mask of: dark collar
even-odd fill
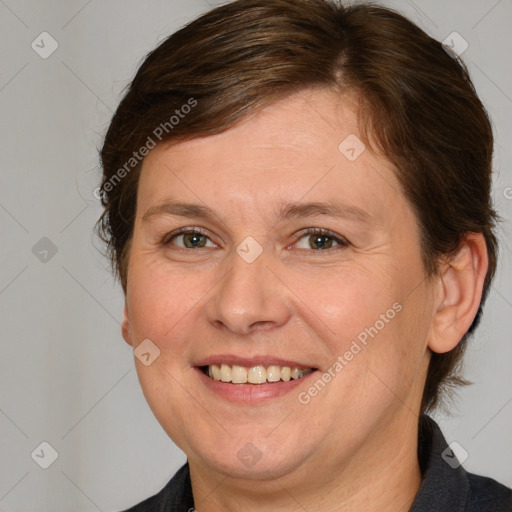
[[[468,473],[460,464],[452,450],[448,445],[437,423],[426,415],[422,415],[419,422],[418,441],[418,455],[422,477],[422,483],[409,512],[512,512],[512,490],[489,478]]]
[[[469,486],[466,476],[466,472],[458,462],[453,452],[449,449],[446,441],[437,423],[426,415],[422,415],[419,422],[418,439],[418,457],[422,474],[422,482],[410,512],[437,511],[463,512],[465,509]],[[451,462],[451,466],[447,461]]]

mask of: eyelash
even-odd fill
[[[325,228],[308,228],[299,233],[298,240],[299,240],[308,235],[320,235],[325,236],[335,241],[338,245],[335,247],[327,249],[321,249],[315,250],[311,249],[311,252],[330,252],[339,249],[347,248],[350,244],[348,240]],[[186,228],[170,233],[163,238],[160,245],[168,246],[173,239],[179,236],[189,234],[198,234],[210,238],[202,228]],[[179,247],[179,250],[196,250],[201,248],[194,249],[190,248]]]

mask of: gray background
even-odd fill
[[[1,245],[0,286],[1,337],[0,368],[0,511],[112,511],[122,509],[158,491],[186,458],[170,441],[152,415],[139,388],[130,347],[122,339],[120,332],[123,298],[120,286],[115,285],[91,231],[102,210],[93,193],[100,176],[97,151],[124,86],[129,82],[145,54],[177,28],[218,2],[201,0],[108,0],[36,1],[0,0],[1,67],[0,72],[1,143],[0,206]],[[510,64],[512,1],[418,0],[383,3],[404,12],[440,41],[456,30],[470,45],[462,56],[468,64],[477,89],[489,111],[496,129],[494,201],[504,220],[500,228],[501,260],[484,319],[466,357],[466,374],[475,384],[459,393],[451,418],[436,415],[449,441],[456,440],[470,454],[464,467],[512,485],[512,370],[512,292],[511,237],[512,197],[511,149],[512,77]],[[30,455],[45,440],[58,452],[58,457],[48,469],[42,469]],[[58,42],[58,49],[44,60],[30,45],[45,30]]]

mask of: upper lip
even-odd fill
[[[272,365],[294,367],[305,369],[316,369],[312,364],[266,355],[246,357],[242,357],[230,354],[224,354],[220,355],[212,355],[198,361],[195,365],[199,367],[213,365],[220,365],[222,364],[243,366],[248,368],[256,366],[262,366],[267,367]]]

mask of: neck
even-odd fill
[[[336,461],[329,465],[322,461],[305,464],[290,474],[275,479],[270,471],[265,479],[243,479],[212,472],[194,459],[189,460],[195,507],[197,511],[234,512],[240,510],[250,512],[270,509],[277,512],[286,512],[299,509],[344,512],[359,510],[370,512],[392,512],[409,510],[421,483],[421,476],[417,454],[417,419],[409,412],[404,417],[400,417],[386,428],[380,428],[350,457],[350,461]]]

